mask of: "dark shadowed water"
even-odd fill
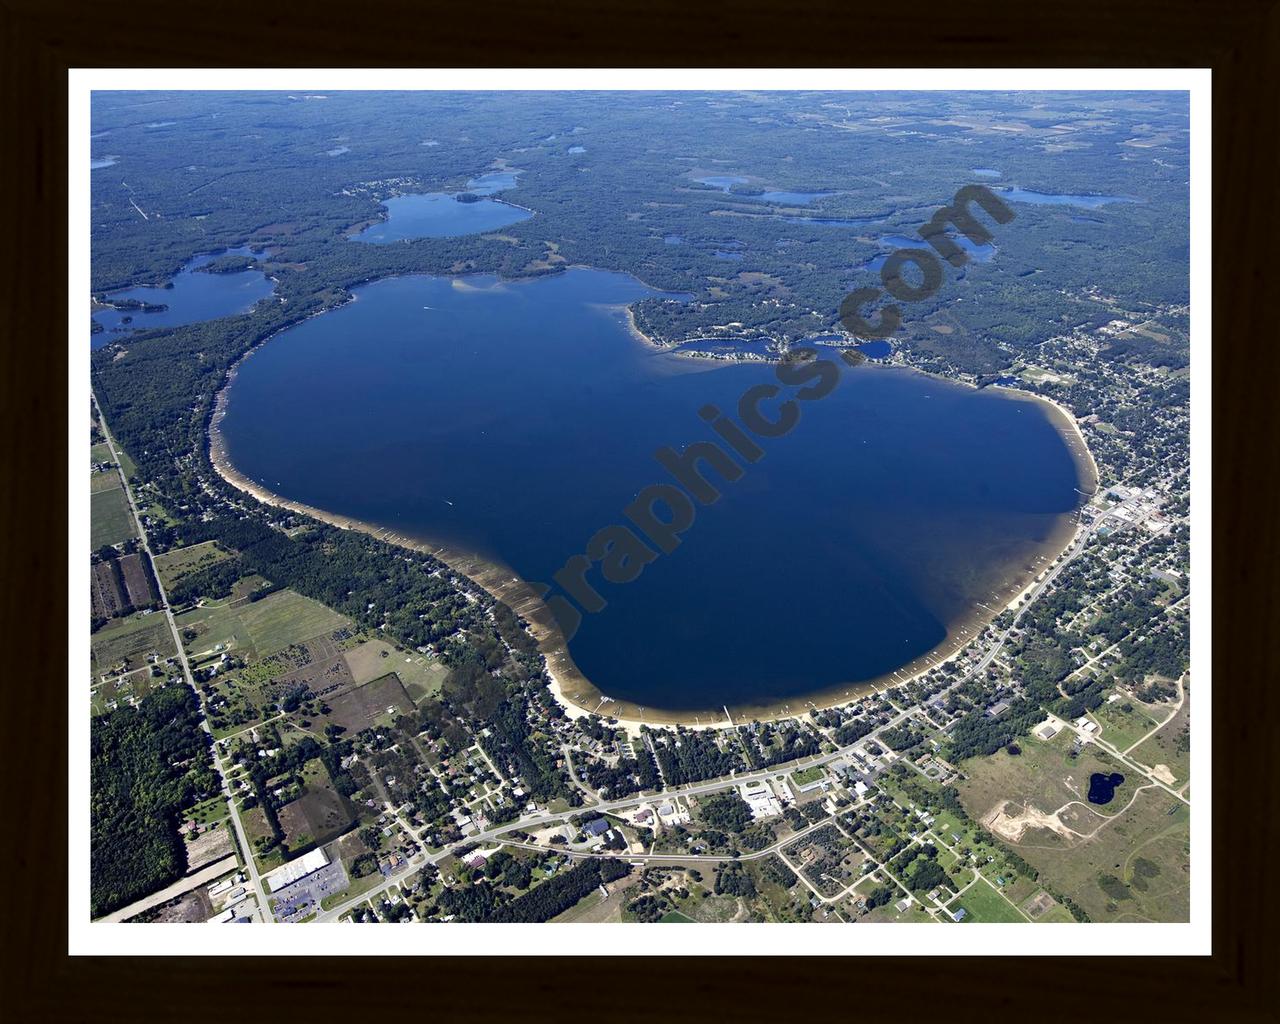
[[[1110,803],[1114,796],[1116,788],[1123,784],[1125,776],[1120,773],[1092,773],[1090,779],[1090,785],[1088,793],[1089,802],[1098,805],[1104,805]]]
[[[698,413],[708,403],[732,412],[748,387],[775,382],[775,369],[764,363],[704,362],[657,351],[627,334],[621,306],[655,293],[627,275],[575,270],[518,284],[487,278],[401,277],[361,287],[356,301],[276,337],[244,363],[231,390],[221,433],[235,467],[277,494],[428,540],[450,543],[507,564],[529,581],[545,582],[602,527],[625,522],[622,509],[647,485],[671,480],[654,458],[655,449],[715,438]],[[906,370],[867,366],[844,370],[832,395],[800,404],[801,421],[786,437],[760,441],[767,454],[698,514],[674,553],[660,557],[630,584],[611,584],[591,575],[608,607],[585,618],[569,649],[584,674],[606,693],[654,708],[681,709],[760,704],[884,675],[930,650],[1042,550],[1045,539],[1078,504],[1076,463],[1039,404],[954,385]]]

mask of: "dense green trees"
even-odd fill
[[[101,916],[155,890],[180,876],[186,869],[184,846],[178,834],[178,810],[218,791],[218,782],[209,755],[197,699],[187,686],[173,685],[151,692],[135,707],[126,707],[92,720],[90,765],[91,779],[91,902],[93,916]]]

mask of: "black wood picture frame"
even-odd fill
[[[0,406],[6,461],[3,630],[40,656],[7,660],[0,695],[6,822],[1,841],[6,897],[0,908],[7,940],[0,1014],[12,1021],[120,1021],[214,1019],[247,1015],[324,1020],[366,1014],[480,1021],[592,1016],[669,1021],[874,1017],[980,1019],[1011,1013],[1039,1019],[1274,1020],[1280,1017],[1273,849],[1277,816],[1276,707],[1270,640],[1275,623],[1277,434],[1270,418],[1277,386],[1270,254],[1277,219],[1280,4],[1247,0],[1048,4],[918,2],[895,5],[821,3],[702,5],[656,0],[610,4],[489,2],[480,7],[409,3],[268,5],[232,0],[183,7],[147,1],[102,5],[6,0],[0,8],[5,153],[0,162],[7,227]],[[1209,67],[1213,69],[1213,787],[1213,955],[1172,961],[1139,957],[1097,963],[1049,959],[770,959],[752,963],[709,955],[695,960],[521,958],[375,961],[349,958],[115,959],[67,956],[67,873],[66,456],[67,69],[78,67],[529,67]]]

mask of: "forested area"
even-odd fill
[[[178,810],[218,791],[219,785],[207,748],[207,735],[201,730],[201,716],[196,695],[185,685],[172,685],[151,692],[136,705],[92,719],[90,763],[91,789],[91,901],[93,917],[104,915],[166,885],[186,871],[184,844],[178,833]]]
[[[744,767],[745,762],[738,748],[723,749],[717,744],[715,732],[688,730],[678,726],[672,739],[665,738],[655,744],[656,756],[667,784],[673,786],[727,775]]]
[[[630,870],[626,864],[613,858],[588,858],[569,868],[565,868],[523,895],[510,899],[488,880],[482,880],[473,885],[446,888],[437,900],[441,912],[463,922],[528,923],[545,922],[569,909],[600,885],[623,877]]]

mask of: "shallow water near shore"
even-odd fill
[[[731,484],[707,473],[723,498],[700,508],[674,553],[656,558],[633,583],[612,585],[589,573],[607,606],[585,617],[564,658],[594,687],[627,706],[670,711],[759,708],[890,677],[1002,608],[1061,547],[1085,485],[1083,469],[1046,404],[1006,393],[974,390],[903,369],[866,366],[843,370],[831,396],[800,404],[801,421],[786,437],[759,441],[766,454]],[[358,290],[355,302],[282,333],[245,360],[227,394],[218,439],[237,471],[277,495],[460,552],[527,580],[545,582],[602,527],[626,522],[622,511],[646,485],[672,481],[653,456],[656,448],[716,439],[697,413],[708,403],[733,414],[748,387],[777,382],[770,364],[697,361],[650,347],[628,333],[623,307],[655,292],[625,274],[577,270],[531,281],[414,276],[381,280]],[[763,406],[769,416],[793,388]]]

